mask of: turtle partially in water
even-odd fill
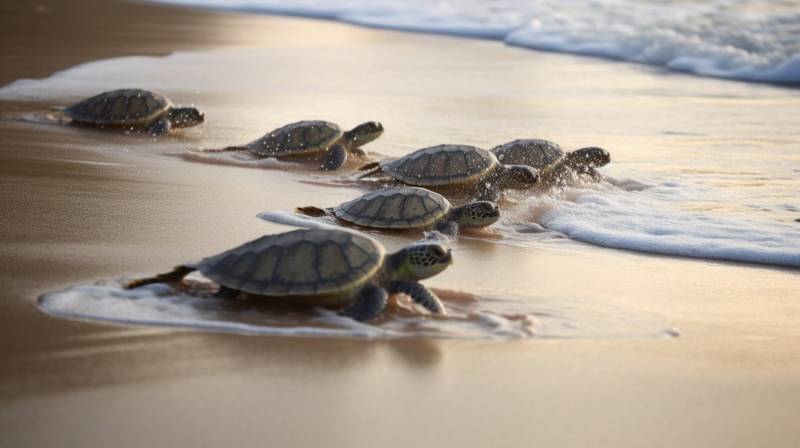
[[[175,107],[169,99],[156,93],[140,89],[121,89],[102,93],[74,104],[62,110],[76,124],[105,128],[115,128],[129,130],[142,130],[153,136],[160,136],[168,134],[172,129],[195,126],[204,122],[204,114],[194,107]]]
[[[485,200],[496,200],[502,189],[526,189],[536,185],[539,176],[537,170],[531,167],[522,165],[502,165],[493,153],[477,147],[466,145],[445,144],[421,149],[402,157],[392,160],[383,160],[362,166],[360,170],[370,170],[361,176],[362,179],[374,176],[381,176],[390,178],[405,184],[432,189],[446,193],[455,191],[460,194]]]
[[[217,295],[223,297],[281,298],[298,303],[335,307],[347,306],[340,313],[363,322],[378,317],[386,306],[389,294],[404,293],[433,313],[445,313],[445,308],[436,295],[418,281],[436,275],[452,264],[451,249],[442,240],[427,240],[411,244],[393,254],[387,254],[381,244],[366,235],[352,231],[333,229],[301,229],[284,233],[264,236],[235,248],[204,259],[198,263],[178,266],[173,271],[129,283],[126,287],[130,289],[153,283],[168,282],[179,282],[191,272],[198,271],[221,286]]]
[[[442,195],[426,189],[415,187],[401,187],[397,188],[386,188],[371,192],[332,208],[322,209],[315,207],[300,207],[296,211],[311,216],[331,216],[345,223],[369,228],[393,230],[434,229],[451,236],[456,236],[461,228],[482,228],[494,223],[500,218],[500,211],[495,203],[487,201],[478,201],[455,207]]]
[[[542,185],[565,185],[580,180],[601,181],[604,177],[595,169],[607,165],[611,160],[609,152],[599,147],[588,147],[565,153],[557,143],[541,139],[519,139],[500,145],[491,150],[501,163],[510,164],[526,165],[538,169],[540,174],[540,181]]]
[[[383,126],[377,122],[365,122],[344,133],[338,125],[327,121],[313,120],[292,123],[271,131],[260,138],[244,145],[206,151],[212,152],[231,151],[248,151],[257,157],[263,158],[272,157],[283,160],[294,160],[305,159],[319,162],[321,170],[335,170],[346,164],[348,153],[361,156],[366,155],[365,151],[360,147],[380,137],[383,132]]]

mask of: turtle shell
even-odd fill
[[[429,228],[447,214],[451,206],[448,200],[439,194],[422,188],[410,187],[402,188],[388,188],[372,192],[333,208],[334,215],[338,218],[356,225],[367,227],[387,229],[404,229]]]
[[[381,161],[380,165],[383,171],[400,181],[407,184],[417,186],[442,186],[466,184],[478,181],[496,168],[499,163],[495,155],[481,148],[465,145],[440,145],[421,149],[403,157],[389,161]]]
[[[79,102],[65,109],[65,113],[76,121],[101,125],[146,125],[161,115],[172,106],[171,102],[163,96],[149,91],[138,89],[120,89],[102,93]]]
[[[565,155],[558,144],[547,140],[539,139],[525,139],[523,140],[515,140],[496,147],[491,150],[502,164],[507,165],[527,165],[541,170],[559,160]]]
[[[284,233],[265,236],[220,254],[201,260],[197,269],[210,279],[226,287],[252,294],[266,296],[332,296],[347,299],[363,284],[374,276],[383,263],[385,251],[378,242],[364,235],[345,230],[325,229],[303,229]]]
[[[274,157],[307,154],[324,151],[342,136],[342,131],[338,125],[330,122],[319,121],[302,121],[289,124],[268,133],[262,137],[246,145],[255,154],[264,157]]]

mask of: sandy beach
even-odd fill
[[[571,148],[592,144],[610,148],[616,161],[607,174],[619,179],[641,180],[640,172],[728,175],[744,172],[748,177],[727,190],[734,195],[766,183],[789,196],[796,190],[799,90],[780,87],[698,78],[637,65],[505,47],[501,43],[362,28],[328,21],[195,10],[137,3],[85,1],[10,2],[0,7],[0,84],[45,77],[78,64],[120,56],[147,56],[74,69],[39,90],[48,100],[0,100],[0,185],[2,189],[0,304],[0,446],[427,446],[665,446],[795,447],[800,396],[800,275],[795,267],[659,255],[603,247],[558,235],[463,239],[454,244],[455,265],[427,283],[455,302],[460,292],[496,297],[513,294],[576,323],[575,338],[546,333],[523,340],[384,339],[258,336],[141,325],[123,325],[64,319],[42,313],[36,302],[45,293],[102,280],[155,273],[288,227],[255,219],[256,213],[305,205],[332,206],[368,190],[338,178],[296,169],[266,169],[186,160],[186,152],[249,141],[282,124],[301,119],[324,118],[349,126],[371,119],[383,121],[387,134],[368,148],[376,157],[400,155],[412,149],[456,139],[487,147],[538,132]],[[158,90],[182,104],[194,104],[206,112],[207,123],[161,140],[21,120],[27,114],[74,101],[122,82]],[[519,201],[497,233],[517,229],[549,211],[548,204]],[[747,157],[771,159],[783,177],[771,182],[761,166],[741,170]],[[407,236],[381,236],[390,248],[407,243]],[[726,158],[722,145],[741,145],[743,154]],[[790,209],[774,218],[784,224],[797,217]],[[706,167],[705,152],[717,165]]]

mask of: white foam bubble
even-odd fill
[[[304,0],[288,4],[275,0],[160,0],[168,3],[248,11],[320,17],[369,26],[503,40],[509,44],[522,47],[605,57],[650,64],[697,74],[743,80],[800,83],[800,2],[793,0],[774,2],[763,0],[712,0],[643,2],[630,0],[506,0],[490,2],[475,0],[448,0],[431,3],[421,0]]]

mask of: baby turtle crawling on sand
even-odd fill
[[[526,189],[535,185],[538,180],[538,171],[528,166],[501,164],[495,155],[481,148],[465,145],[439,145],[418,150],[398,159],[390,160],[383,160],[362,166],[359,170],[370,170],[359,178],[383,175],[408,185],[434,189],[444,192],[455,192],[480,199],[495,201],[502,189]]]
[[[565,153],[558,144],[547,140],[537,139],[523,139],[510,142],[497,146],[491,150],[497,157],[500,162],[505,164],[526,165],[538,169],[540,173],[540,182],[544,185],[566,185],[580,179],[596,182],[602,181],[603,177],[595,168],[601,167],[610,163],[610,154],[604,149],[597,147],[588,147]]]
[[[130,130],[143,130],[153,136],[160,136],[168,134],[173,128],[193,127],[204,122],[204,115],[194,107],[188,107],[182,108],[174,107],[170,100],[161,95],[146,90],[136,89],[121,89],[102,93],[67,107],[63,111],[76,124],[88,125],[102,128],[106,127]]]
[[[477,228],[489,226],[499,220],[500,212],[496,204],[488,201],[479,201],[453,208],[447,199],[437,193],[422,188],[412,187],[400,187],[377,190],[332,208],[322,209],[315,207],[301,207],[296,210],[310,216],[331,216],[346,223],[369,228],[399,230],[424,229],[434,229],[451,236],[457,235],[460,228]]]
[[[343,132],[339,126],[330,122],[317,120],[292,123],[271,131],[260,138],[243,146],[235,146],[207,151],[211,152],[232,151],[247,151],[260,158],[274,157],[282,160],[304,158],[312,160],[320,160],[320,169],[325,170],[336,170],[345,164],[349,153],[362,156],[367,154],[360,147],[378,138],[383,132],[383,126],[377,122],[367,122],[357,126],[349,131]]]
[[[404,293],[433,313],[445,313],[444,306],[435,294],[417,281],[439,274],[452,263],[451,250],[440,240],[430,240],[414,243],[392,254],[386,254],[382,245],[370,237],[353,231],[330,229],[302,229],[284,233],[265,236],[196,263],[178,266],[171,272],[131,282],[128,289],[159,282],[179,282],[187,275],[196,270],[220,285],[218,297],[236,298],[241,294],[270,298],[284,298],[292,302],[333,307],[348,305],[340,313],[364,322],[380,315],[387,303],[388,294]]]

